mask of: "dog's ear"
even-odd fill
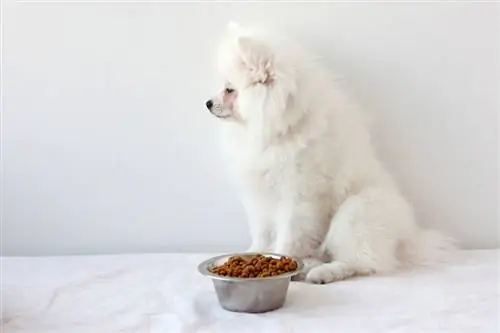
[[[273,61],[273,55],[269,47],[263,43],[249,37],[242,36],[237,39],[237,44],[241,60],[241,64],[247,72],[251,84],[269,84],[274,80]]]

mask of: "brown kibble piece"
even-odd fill
[[[216,275],[245,278],[276,276],[297,270],[297,263],[292,259],[284,256],[278,259],[272,257],[268,257],[261,254],[258,254],[248,259],[238,256],[232,256],[225,263],[213,267],[209,270]]]

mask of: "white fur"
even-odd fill
[[[220,47],[219,58],[220,72],[237,93],[234,104],[229,107],[232,117],[222,121],[223,140],[227,147],[248,217],[252,239],[251,251],[269,251],[306,259],[309,270],[305,280],[314,283],[327,283],[358,275],[389,272],[408,263],[434,262],[454,246],[449,239],[434,231],[422,231],[416,226],[412,209],[389,174],[376,156],[364,116],[346,97],[314,59],[291,42],[266,33],[232,24]]]

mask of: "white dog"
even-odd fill
[[[314,283],[327,283],[355,276],[389,272],[405,264],[431,262],[439,259],[453,247],[451,240],[434,231],[417,229],[411,207],[401,194],[393,179],[378,159],[374,151],[368,129],[362,115],[313,59],[290,42],[257,30],[231,24],[219,50],[219,68],[226,81],[225,89],[216,97],[206,102],[208,108],[216,117],[223,118],[223,141],[227,146],[249,221],[252,239],[251,252],[273,252],[306,259],[305,280]]]

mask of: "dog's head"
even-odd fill
[[[220,118],[235,120],[250,127],[259,127],[262,131],[264,126],[278,131],[289,122],[287,111],[293,95],[296,89],[296,81],[295,68],[289,54],[291,50],[262,31],[245,28],[231,22],[219,47],[218,59],[219,71],[225,81],[225,85],[219,94],[206,102],[207,107],[211,113]]]

